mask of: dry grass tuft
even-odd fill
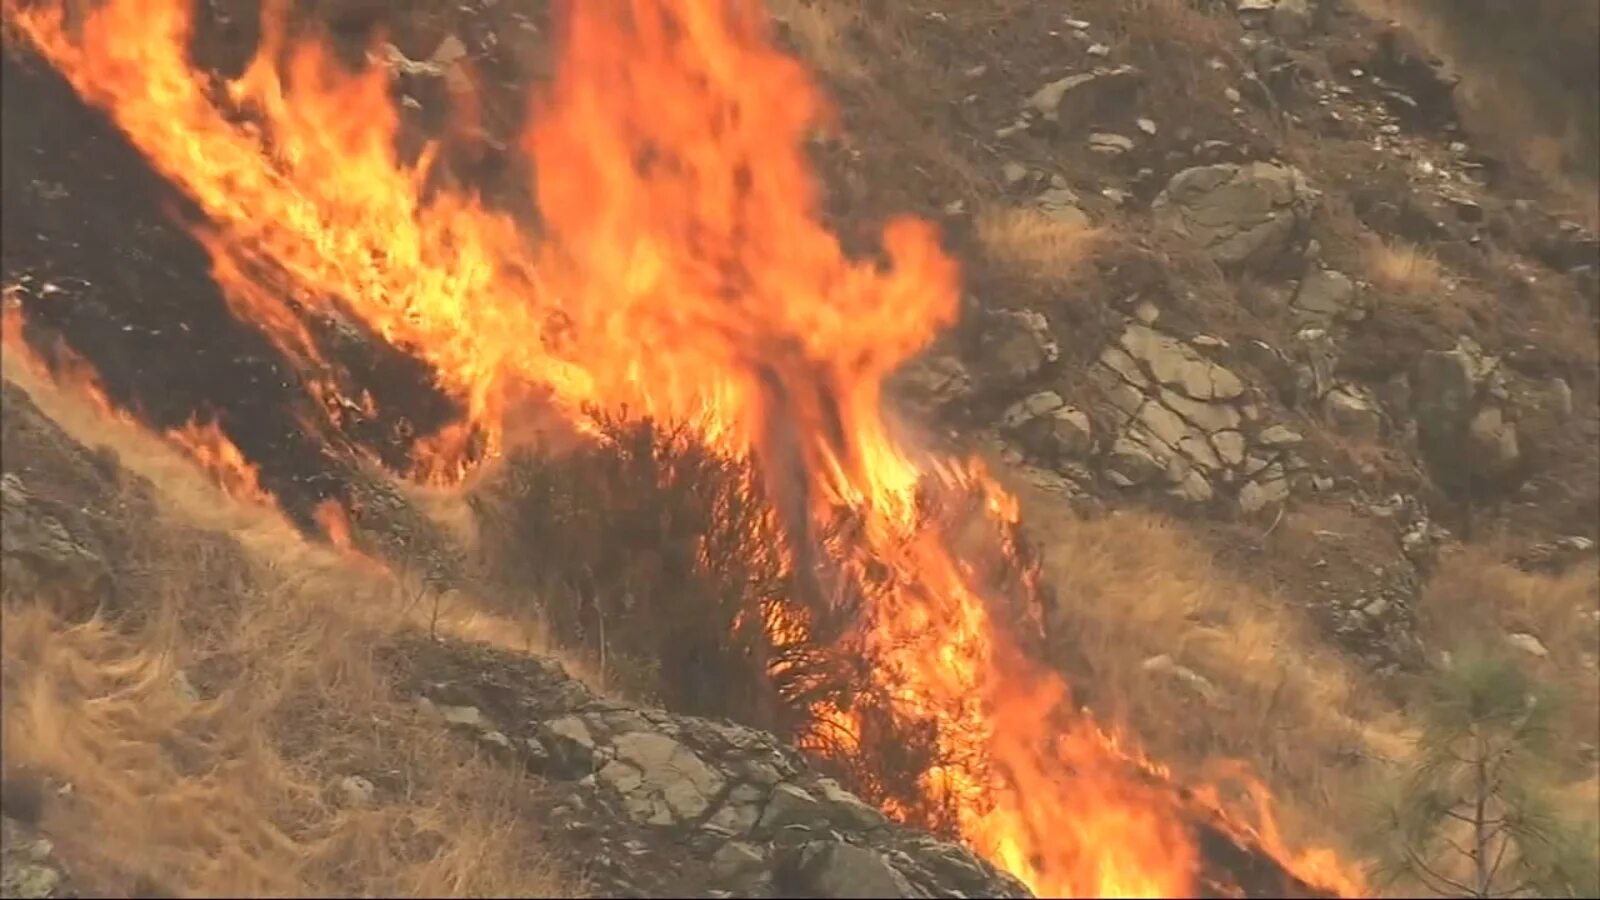
[[[275,512],[224,501],[194,466],[132,426],[107,421],[25,376],[17,378],[43,408],[78,437],[112,447],[127,467],[156,482],[163,518],[183,526],[227,524],[239,547],[176,539],[162,521],[141,523],[147,592],[132,615],[64,623],[43,603],[13,599],[4,611],[4,771],[72,788],[47,806],[42,825],[91,893],[203,895],[562,896],[573,890],[543,853],[527,812],[537,784],[484,759],[433,725],[418,720],[395,691],[383,648],[433,617],[385,572],[305,541]],[[532,640],[458,602],[441,609],[441,631],[507,643]],[[345,776],[362,776],[375,786],[370,802],[351,802],[337,786]],[[218,581],[236,583],[238,590],[215,594]]]
[[[1443,270],[1437,258],[1430,251],[1399,239],[1383,240],[1372,238],[1363,245],[1361,258],[1365,276],[1381,293],[1411,297],[1430,295],[1437,296],[1445,287]]]
[[[1104,234],[1104,230],[1071,221],[1065,221],[1025,207],[989,206],[979,211],[975,219],[975,235],[982,252],[992,261],[1023,276],[1049,283],[1064,283],[1071,280]]]

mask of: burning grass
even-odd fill
[[[1403,753],[1404,724],[1373,695],[1363,676],[1317,642],[1314,631],[1283,598],[1270,596],[1228,574],[1179,524],[1149,515],[1125,512],[1089,521],[1054,512],[1024,495],[1027,531],[1043,548],[1042,576],[1055,602],[1046,619],[1051,659],[1071,675],[1081,700],[1100,716],[1148,737],[1148,749],[1193,781],[1240,785],[1217,760],[1241,762],[1284,801],[1276,808],[1290,840],[1313,834],[1353,834],[1365,813],[1355,796],[1382,761]]]
[[[1078,709],[1066,682],[1032,653],[1033,573],[1014,540],[1015,504],[975,462],[941,457],[904,442],[880,406],[884,379],[955,317],[958,271],[925,221],[891,220],[871,257],[851,257],[822,222],[805,143],[824,107],[803,66],[775,51],[756,3],[572,2],[560,7],[561,64],[537,98],[521,148],[538,173],[539,243],[471,193],[426,190],[428,163],[400,160],[394,149],[397,115],[381,68],[349,73],[321,41],[290,33],[280,4],[266,4],[261,52],[238,81],[219,85],[187,61],[188,5],[112,0],[69,36],[54,5],[5,8],[32,42],[89,102],[99,105],[209,220],[200,232],[236,314],[264,329],[315,385],[331,366],[305,338],[298,315],[341,303],[374,332],[424,358],[495,450],[513,412],[539,396],[606,451],[578,459],[575,475],[524,470],[518,505],[553,504],[557,516],[540,530],[563,555],[543,574],[579,602],[555,611],[555,627],[600,652],[613,644],[601,631],[646,605],[642,619],[662,633],[625,639],[629,658],[655,658],[665,681],[688,703],[721,702],[719,677],[761,671],[787,706],[806,708],[808,734],[856,766],[855,784],[890,813],[952,830],[1041,892],[1164,896],[1195,891],[1205,873],[1195,824],[1216,812]],[[805,660],[815,647],[849,670],[848,691],[818,690]],[[1271,834],[1229,829],[1230,840],[1299,866]],[[646,426],[662,419],[692,423],[687,433]],[[743,705],[769,703],[753,685]],[[836,641],[833,616],[851,624]]]
[[[537,786],[473,755],[433,726],[415,720],[374,651],[417,621],[404,613],[393,579],[305,541],[269,509],[226,502],[196,469],[159,440],[30,384],[30,392],[51,415],[112,448],[130,469],[154,478],[160,503],[158,520],[121,523],[141,541],[129,581],[141,586],[131,605],[74,622],[61,618],[56,606],[13,595],[5,598],[3,722],[6,777],[71,787],[45,804],[43,826],[90,892],[222,896],[380,894],[399,896],[563,896],[575,889],[541,853],[525,812]],[[349,801],[338,782],[359,775],[378,786],[369,801]],[[486,619],[448,610],[446,630],[482,634]],[[192,540],[192,529],[222,526],[238,541]]]

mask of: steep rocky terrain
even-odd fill
[[[780,39],[813,67],[836,102],[837,124],[809,147],[825,182],[827,221],[852,251],[873,252],[883,218],[906,211],[936,222],[963,269],[962,320],[892,380],[894,407],[942,442],[977,451],[1023,499],[1023,528],[1042,549],[1049,595],[1040,641],[1085,704],[1118,719],[1183,776],[1219,755],[1243,759],[1274,789],[1292,834],[1347,848],[1361,814],[1352,791],[1396,762],[1411,728],[1410,682],[1467,642],[1494,643],[1577,697],[1558,763],[1577,797],[1595,783],[1600,741],[1600,244],[1595,185],[1514,150],[1542,135],[1485,134],[1478,73],[1427,32],[1353,0],[910,0],[898,3],[770,0]],[[112,124],[19,42],[7,41],[4,84],[5,299],[34,348],[49,357],[56,338],[95,368],[110,400],[155,433],[214,418],[288,517],[309,536],[329,532],[317,511],[331,498],[348,514],[360,550],[443,591],[479,591],[452,527],[370,465],[404,471],[416,441],[459,413],[418,362],[351,321],[316,321],[317,339],[350,376],[338,433],[306,430],[293,405],[306,388],[260,331],[233,316],[187,223],[200,214],[156,175]],[[958,845],[890,822],[793,749],[739,723],[681,715],[598,691],[547,659],[451,637],[429,640],[427,616],[372,643],[388,720],[450,735],[455,749],[517,775],[518,807],[574,894],[725,896],[1026,896],[1026,887]],[[162,540],[245,554],[226,535],[164,512],[163,490],[60,430],[9,380],[5,392],[4,568],[7,602],[46,603],[69,623],[94,610],[160,609],[135,523],[180,521]],[[410,141],[446,134],[442,179],[470,182],[525,215],[518,141],[526,85],[549,78],[555,51],[545,2],[311,4],[353,60],[379,31]],[[72,787],[7,771],[6,895],[145,892],[126,863],[94,856],[78,874],[59,834]],[[203,2],[194,56],[222,73],[241,70],[257,38],[253,3]],[[1207,885],[1238,883],[1251,895],[1315,891],[1205,824]],[[326,770],[345,810],[422,804],[399,774],[374,765]],[[464,78],[481,91],[481,129],[460,133],[448,112]],[[239,593],[221,562],[204,590]],[[27,673],[7,659],[7,691]]]

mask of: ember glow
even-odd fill
[[[848,585],[862,602],[854,643],[896,717],[935,723],[940,763],[921,775],[919,805],[946,810],[964,840],[1046,896],[1180,896],[1196,892],[1200,858],[1189,823],[1212,803],[1177,790],[1166,774],[1075,710],[1061,678],[1030,660],[1004,624],[1030,605],[980,583],[947,536],[952,515],[987,523],[1004,547],[1017,507],[974,463],[928,457],[900,441],[880,405],[885,378],[955,319],[958,275],[929,224],[904,218],[883,230],[883,263],[849,258],[822,224],[805,144],[824,107],[804,68],[771,46],[765,13],[755,0],[575,0],[561,5],[560,64],[552,85],[534,99],[522,148],[537,175],[538,237],[468,192],[425,188],[434,152],[408,163],[395,150],[400,121],[381,65],[351,74],[321,41],[288,33],[282,0],[265,3],[262,48],[239,80],[218,85],[186,59],[192,12],[183,0],[109,0],[69,28],[61,4],[6,0],[7,18],[87,101],[105,109],[156,169],[193,199],[208,221],[198,232],[235,315],[260,327],[307,376],[322,410],[338,375],[316,347],[308,322],[320,315],[347,315],[434,367],[440,386],[463,401],[467,420],[426,441],[413,474],[435,481],[461,477],[469,446],[502,447],[523,404],[536,397],[586,433],[591,411],[691,422],[704,442],[727,455],[756,460],[791,546]],[[1336,865],[1302,864],[1276,839],[1239,827],[1234,832],[1314,883],[1355,894],[1361,888]],[[863,740],[860,710],[817,707],[812,716],[835,748]],[[771,610],[768,632],[805,629],[804,616]],[[336,542],[349,539],[332,507],[317,516]],[[860,525],[841,537],[823,527],[844,513]],[[183,437],[210,453],[198,430]]]

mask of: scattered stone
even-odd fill
[[[1027,166],[1014,161],[1008,161],[1001,166],[1002,181],[1008,186],[1016,184],[1027,178],[1029,173]]]
[[[1001,310],[988,313],[985,318],[985,329],[980,337],[978,354],[984,382],[995,387],[1013,386],[1024,382],[1039,372],[1044,366],[1057,360],[1060,352],[1045,316],[1037,311],[1025,310]]]
[[[1116,156],[1129,152],[1135,147],[1132,140],[1124,136],[1112,133],[1092,133],[1089,137],[1090,150],[1107,155]]]
[[[459,726],[475,728],[483,725],[483,720],[481,712],[476,706],[452,706],[440,705],[435,707],[439,714],[447,723]]]
[[[1097,68],[1092,71],[1068,76],[1043,86],[1030,97],[1027,105],[1041,116],[1044,121],[1055,123],[1063,130],[1074,130],[1081,126],[1099,110],[1126,100],[1131,90],[1140,84],[1143,75],[1135,67],[1124,65],[1113,68]]]
[[[1508,644],[1518,650],[1538,658],[1547,658],[1549,654],[1548,649],[1539,638],[1532,634],[1523,632],[1507,634],[1506,640]]]
[[[894,386],[912,402],[928,408],[936,409],[956,404],[970,397],[974,391],[972,376],[960,359],[951,355],[930,355],[919,357],[901,369],[894,377]]]
[[[1140,666],[1144,671],[1161,675],[1170,678],[1192,691],[1208,704],[1215,707],[1221,705],[1221,693],[1215,685],[1203,676],[1184,666],[1177,663],[1167,653],[1145,659]]]
[[[717,850],[709,862],[714,877],[723,881],[734,881],[751,873],[765,870],[767,862],[766,857],[758,847],[741,841],[729,841]]]
[[[1067,187],[1052,187],[1039,194],[1034,201],[1034,205],[1041,213],[1055,221],[1086,229],[1091,224],[1088,216],[1081,207],[1079,197]]]
[[[1324,399],[1324,410],[1332,426],[1342,434],[1366,440],[1376,440],[1380,433],[1382,418],[1380,412],[1362,389],[1349,385],[1332,389]]]
[[[1211,436],[1212,445],[1223,464],[1230,467],[1238,466],[1243,463],[1246,455],[1246,442],[1243,434],[1238,431],[1227,430],[1219,432]]]
[[[1105,468],[1108,478],[1121,487],[1130,487],[1147,483],[1164,475],[1166,468],[1147,447],[1127,437],[1121,437],[1116,440],[1110,449]]]
[[[1244,484],[1240,489],[1238,496],[1238,503],[1243,512],[1249,514],[1283,502],[1291,495],[1290,486],[1280,465],[1272,464],[1261,471],[1255,479]]]
[[[1558,377],[1550,379],[1547,389],[1553,411],[1564,420],[1572,416],[1574,408],[1573,393],[1571,387],[1565,379]]]
[[[1257,435],[1256,442],[1264,446],[1271,447],[1287,447],[1298,446],[1303,440],[1303,435],[1281,424],[1275,424],[1264,429]]]
[[[1467,433],[1468,441],[1467,451],[1476,463],[1475,467],[1481,474],[1494,475],[1510,470],[1520,458],[1520,449],[1517,431],[1514,424],[1506,420],[1502,409],[1496,405],[1489,405],[1480,409],[1469,424]]]
[[[1158,130],[1157,124],[1154,120],[1144,117],[1136,118],[1136,125],[1140,131],[1147,135],[1154,136]]]
[[[1344,274],[1335,270],[1314,267],[1302,280],[1292,302],[1293,306],[1309,320],[1323,324],[1336,320],[1357,320],[1365,314],[1356,304],[1357,292],[1355,282]]]
[[[1193,503],[1199,503],[1208,502],[1214,498],[1214,491],[1209,481],[1196,470],[1191,469],[1183,475],[1181,479],[1170,491],[1172,495],[1182,500]]]
[[[822,804],[808,792],[794,785],[782,784],[775,788],[768,799],[766,808],[758,822],[758,826],[763,832],[772,833],[791,825],[811,826],[825,819]]]
[[[913,896],[912,888],[904,876],[879,853],[841,841],[815,841],[801,846],[791,866],[791,878],[800,892],[796,895],[823,898],[897,898]]]
[[[376,791],[375,786],[367,778],[357,775],[343,777],[338,784],[339,793],[345,805],[354,808],[365,808],[371,805],[374,799]]]
[[[1051,460],[1059,458],[1080,456],[1088,452],[1093,442],[1089,418],[1085,413],[1069,405],[1054,391],[1043,391],[1031,395],[1007,409],[1002,418],[1002,426],[1027,450],[1039,457]]]
[[[1298,169],[1259,162],[1245,165],[1221,164],[1185,169],[1175,175],[1151,206],[1158,224],[1199,244],[1221,266],[1235,268],[1263,267],[1278,258],[1303,229],[1316,197]]]

